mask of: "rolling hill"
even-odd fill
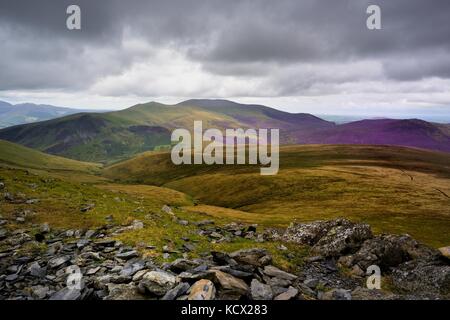
[[[81,112],[88,112],[88,110],[84,110],[48,105],[25,103],[13,105],[4,101],[0,101],[0,128],[16,125],[30,123],[52,119]]]
[[[97,172],[101,166],[93,163],[82,162],[61,157],[46,154],[26,147],[2,140],[0,140],[0,165],[5,165],[8,167],[31,169],[54,170],[59,171],[76,171],[92,173]]]
[[[266,225],[286,225],[294,219],[305,221],[343,217],[372,224],[378,232],[409,233],[426,242],[442,245],[450,241],[448,231],[450,227],[450,154],[402,147],[356,145],[311,145],[307,146],[285,146],[280,149],[280,172],[274,176],[260,176],[258,166],[242,166],[172,165],[169,153],[145,153],[130,160],[107,167],[104,171],[104,176],[124,182],[162,186],[186,193],[204,204],[187,208],[193,212],[201,212],[216,217],[224,216],[238,220]]]
[[[175,105],[166,105],[154,102],[134,106],[124,110],[104,113],[81,113],[41,122],[10,127],[0,130],[0,138],[45,152],[78,160],[108,163],[119,161],[145,151],[163,149],[170,145],[170,132],[176,128],[192,129],[194,120],[202,120],[204,128],[280,128],[280,144],[362,144],[401,145],[450,152],[450,125],[436,124],[418,120],[365,120],[339,125],[321,119],[312,115],[303,113],[294,114],[281,111],[260,105],[246,105],[224,100],[188,100]]]

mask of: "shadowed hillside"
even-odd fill
[[[96,172],[101,166],[97,164],[77,161],[47,154],[28,148],[15,144],[6,141],[0,140],[0,163],[8,166],[32,169],[71,171]]]
[[[304,138],[303,143],[340,144],[385,144],[418,147],[427,149],[450,152],[450,136],[449,134],[450,126],[442,124],[435,124],[416,119],[401,120],[385,119],[377,120],[365,120],[353,122],[327,129],[311,134]]]

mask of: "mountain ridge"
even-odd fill
[[[30,124],[18,125],[0,130],[0,138],[53,154],[59,155],[78,160],[108,163],[125,159],[142,152],[169,147],[171,130],[178,128],[192,129],[194,120],[203,120],[203,128],[280,128],[280,144],[366,144],[401,145],[450,152],[450,125],[432,123],[421,120],[408,119],[404,120],[387,119],[363,120],[338,125],[310,114],[300,113],[289,113],[261,105],[249,104],[241,104],[226,100],[191,99],[172,105],[153,102],[138,104],[119,111],[84,113],[79,113],[58,118]]]
[[[0,128],[10,127],[11,126],[48,120],[82,112],[93,112],[93,110],[85,109],[77,109],[65,107],[42,104],[26,103],[12,104],[8,102],[0,100]]]

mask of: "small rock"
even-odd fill
[[[7,192],[5,193],[4,194],[4,199],[9,202],[13,202],[15,199],[13,195]]]
[[[69,261],[70,261],[71,257],[69,256],[60,256],[62,257],[57,257],[52,259],[48,261],[48,266],[51,268],[55,268],[59,267],[63,265]]]
[[[214,221],[210,220],[203,220],[201,221],[195,222],[194,224],[200,227],[200,226],[213,225],[214,223]]]
[[[17,265],[12,265],[8,267],[7,270],[10,273],[19,273],[21,269],[21,266]]]
[[[18,275],[16,274],[11,274],[7,276],[6,275],[5,280],[8,282],[12,282],[17,280],[18,279]]]
[[[365,276],[365,272],[358,266],[360,265],[354,265],[350,272],[350,274],[356,277],[363,277]]]
[[[123,268],[120,272],[120,275],[126,277],[130,277],[134,275],[137,272],[145,268],[145,262],[141,260],[132,260],[134,261],[129,261],[125,264]]]
[[[258,281],[257,279],[253,279],[251,283],[250,289],[251,291],[251,295],[254,300],[272,300],[273,296],[273,293],[271,287]]]
[[[299,291],[291,286],[290,286],[287,291],[284,292],[278,295],[273,299],[275,300],[290,300],[296,297]]]
[[[294,281],[298,277],[294,275],[281,270],[273,266],[269,265],[264,267],[264,273],[269,276],[271,277],[275,277],[291,281]]]
[[[323,293],[319,298],[322,300],[351,300],[352,298],[351,292],[348,290],[342,289],[338,288],[340,289],[333,289]]]
[[[80,239],[76,244],[79,249],[80,247],[80,249],[86,246],[90,243],[90,240],[88,239]]]
[[[442,256],[446,257],[446,258],[450,259],[450,246],[446,246],[448,247],[442,247],[438,249]]]
[[[174,215],[170,206],[166,205],[165,205],[160,209],[164,212],[170,215]]]
[[[190,282],[197,281],[202,279],[207,278],[211,275],[210,274],[206,272],[201,272],[183,272],[178,275],[178,277],[181,281],[185,281]]]
[[[84,213],[88,211],[89,211],[95,207],[95,204],[90,203],[92,204],[87,204],[83,206],[80,210],[80,211]]]
[[[37,299],[44,299],[47,295],[49,291],[49,288],[45,286],[39,285],[31,287],[31,292],[33,297]]]
[[[8,231],[6,229],[2,228],[0,228],[0,240],[6,238],[8,235]]]
[[[142,300],[146,298],[143,295],[138,292],[137,287],[133,284],[116,284],[109,283],[107,286],[109,294],[103,298],[105,299],[103,300]]]
[[[237,300],[241,296],[246,294],[249,290],[248,285],[244,281],[229,274],[218,270],[212,270],[214,277],[214,282],[217,283],[222,290],[228,296],[233,295]]]
[[[216,232],[212,232],[209,236],[213,238],[219,239],[223,237],[222,236],[220,233]]]
[[[98,272],[101,268],[102,267],[93,267],[95,268],[91,268],[86,271],[86,275],[89,276],[89,275],[93,275]]]
[[[235,265],[237,264],[236,261],[231,258],[229,254],[221,252],[213,251],[212,250],[211,254],[213,258],[213,261],[220,265]]]
[[[133,230],[139,230],[144,228],[144,223],[142,221],[138,220],[134,220],[131,226]]]
[[[88,230],[87,232],[86,230],[85,236],[84,234],[85,239],[89,239],[93,237],[96,233],[96,231],[94,230]]]
[[[216,292],[215,286],[214,285],[210,280],[202,279],[193,284],[190,290],[190,292],[187,298],[189,300],[214,300]]]
[[[181,272],[193,269],[198,266],[200,265],[194,261],[185,259],[176,259],[170,264],[169,269],[170,270],[176,272]]]
[[[135,250],[125,252],[116,254],[117,259],[118,258],[127,260],[132,258],[137,257],[139,256],[138,252]]]
[[[73,237],[75,232],[74,230],[68,230],[65,232],[65,236],[69,238]]]
[[[139,271],[138,271],[133,275],[132,280],[133,282],[137,282],[141,280],[145,274],[146,272],[147,274],[148,270],[141,270]]]
[[[103,239],[101,240],[97,240],[93,243],[97,246],[104,247],[114,247],[116,243],[116,240],[110,239]]]
[[[178,220],[178,223],[181,225],[186,226],[190,223],[186,220]]]
[[[398,299],[394,294],[381,290],[377,290],[360,287],[357,287],[351,292],[352,300],[389,300]]]
[[[84,259],[91,259],[99,261],[102,260],[102,257],[99,252],[94,252],[91,251],[87,252],[83,252],[80,256]]]
[[[182,249],[188,252],[194,251],[195,249],[195,245],[189,243],[185,243],[182,245]]]
[[[303,283],[309,288],[313,289],[317,287],[319,283],[319,280],[315,278],[308,278],[310,279],[306,279]]]
[[[146,288],[150,292],[158,296],[162,296],[166,294],[166,292],[174,287],[177,283],[176,276],[170,273],[163,271],[150,271],[145,274],[139,284]]]
[[[81,297],[81,293],[80,290],[76,289],[71,289],[67,287],[66,287],[53,294],[50,298],[50,300],[76,300],[80,298]]]
[[[183,295],[188,291],[190,287],[188,283],[184,282],[182,282],[172,289],[171,289],[160,299],[163,300],[174,300],[178,297]]]
[[[75,230],[74,233],[74,237],[77,238],[81,238],[83,236],[84,232],[83,230]]]
[[[216,266],[212,268],[215,270],[219,270],[232,275],[235,277],[243,279],[250,279],[253,275],[253,273],[234,269],[229,266]]]
[[[38,262],[33,262],[29,268],[29,271],[32,276],[41,278],[45,277],[47,272],[46,268],[42,268],[39,264]]]
[[[246,264],[258,267],[262,267],[270,263],[271,259],[270,255],[268,253],[265,249],[254,248],[250,249],[239,250],[230,254],[230,257],[239,263]]]
[[[48,223],[43,223],[40,228],[40,232],[43,233],[49,233],[50,231],[50,227]]]

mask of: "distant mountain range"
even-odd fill
[[[29,123],[47,120],[81,112],[92,112],[92,110],[86,110],[74,109],[49,105],[26,103],[18,104],[14,105],[4,101],[0,101],[0,128],[21,124]]]
[[[15,126],[0,130],[0,138],[49,153],[85,161],[110,162],[126,158],[138,153],[169,145],[171,131],[176,128],[192,129],[194,120],[202,120],[204,128],[280,128],[281,144],[364,144],[401,145],[450,152],[450,125],[432,123],[416,119],[402,120],[381,119],[377,120],[364,120],[339,125],[305,113],[292,114],[260,105],[246,105],[224,100],[189,100],[175,105],[166,105],[154,102],[136,105],[125,110],[101,113],[80,113],[46,121]]]

